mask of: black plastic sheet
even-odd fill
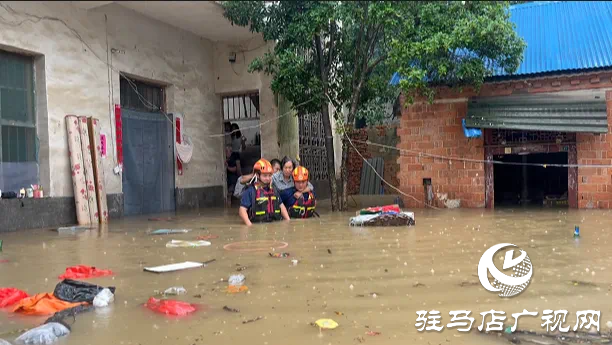
[[[53,291],[54,296],[61,300],[73,303],[86,302],[91,304],[98,293],[104,289],[104,287],[84,282],[69,279],[65,279],[56,285],[54,292]],[[115,291],[115,287],[107,287],[114,295]]]

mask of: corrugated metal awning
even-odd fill
[[[576,132],[599,133],[608,133],[608,123],[605,102],[590,102],[582,104],[481,104],[469,103],[466,121],[467,127],[478,128],[491,128],[541,131]]]

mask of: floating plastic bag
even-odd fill
[[[177,286],[166,289],[164,292],[164,295],[175,295],[186,294],[187,292],[187,291],[184,287],[180,286],[180,287]]]
[[[470,138],[477,138],[482,136],[482,130],[477,128],[467,128],[465,119],[462,119],[462,126],[464,134],[465,137]]]
[[[315,323],[317,326],[323,329],[334,329],[338,327],[339,326],[338,323],[331,319],[320,319],[315,322]]]
[[[199,241],[190,241],[176,240],[172,240],[166,244],[166,247],[169,248],[190,247],[195,247],[210,246],[211,242],[201,240]]]
[[[84,303],[72,303],[63,301],[48,293],[42,293],[21,300],[13,309],[13,312],[28,315],[50,315],[63,310],[75,307]]]
[[[159,300],[152,297],[145,303],[145,307],[155,312],[168,315],[183,316],[196,311],[196,309],[194,305],[184,302],[173,300]]]
[[[19,344],[51,344],[56,341],[61,337],[68,335],[70,331],[67,327],[59,323],[53,322],[54,323],[49,323],[30,330],[26,332],[16,339],[15,342]]]
[[[25,292],[15,288],[0,288],[0,309],[5,307],[10,306],[28,297],[28,294]]]
[[[114,302],[114,293],[108,288],[104,288],[103,290],[99,292],[96,296],[93,301],[93,305],[98,308],[101,307],[105,307],[109,305],[110,303]]]
[[[115,274],[110,270],[101,270],[91,266],[81,265],[77,265],[79,266],[74,266],[66,268],[66,272],[63,275],[59,276],[59,279],[86,279],[90,278],[97,277],[109,276]]]
[[[56,285],[53,295],[61,300],[69,302],[83,302],[92,303],[98,294],[105,289],[104,287],[70,279],[66,279]],[[108,287],[111,293],[115,293],[115,287]]]
[[[245,280],[245,276],[241,274],[234,274],[236,275],[231,275],[228,280],[228,284],[230,285],[239,286],[243,285],[243,284]]]
[[[226,291],[227,293],[234,294],[248,291],[248,287],[245,285],[238,285],[240,286],[233,285],[229,285]]]
[[[159,230],[155,230],[149,233],[151,235],[161,235],[174,234],[187,233],[191,231],[190,229],[157,229]]]

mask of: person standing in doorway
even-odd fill
[[[242,136],[239,126],[235,123],[231,123],[231,133],[232,131],[231,137],[232,151],[235,152],[239,153],[246,149],[246,137]]]
[[[232,146],[228,144],[225,148],[226,160],[225,164],[226,168],[227,181],[228,193],[228,201],[231,205],[231,199],[238,180],[241,175],[240,154],[232,151]]]

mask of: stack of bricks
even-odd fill
[[[485,201],[485,176],[483,163],[452,161],[418,154],[458,157],[467,159],[484,160],[483,138],[469,139],[464,136],[461,121],[466,116],[467,108],[467,100],[462,98],[439,103],[430,104],[423,102],[406,107],[403,95],[401,99],[402,109],[402,116],[397,134],[399,138],[398,149],[405,150],[398,159],[400,189],[410,196],[403,196],[403,201],[408,208],[425,208],[425,198],[424,179],[431,179],[434,195],[433,206],[445,207],[444,200],[439,200],[438,196],[446,195],[448,199],[459,199],[461,207],[484,207]]]
[[[362,157],[351,147],[353,146],[349,145],[348,156],[347,170],[348,176],[348,194],[351,195],[359,194],[361,179],[361,171],[364,163]],[[351,132],[350,136],[351,140],[366,141],[368,140],[368,134],[366,129],[356,129]],[[371,156],[368,150],[368,144],[357,142],[353,142],[353,144],[366,160],[372,157]]]
[[[612,183],[611,179],[612,169],[607,168],[585,167],[578,167],[578,208],[594,208],[607,209],[612,208]],[[577,156],[579,165],[612,165],[612,91],[606,91],[606,98],[608,121],[608,134],[603,134],[599,135],[582,133],[577,133]]]

